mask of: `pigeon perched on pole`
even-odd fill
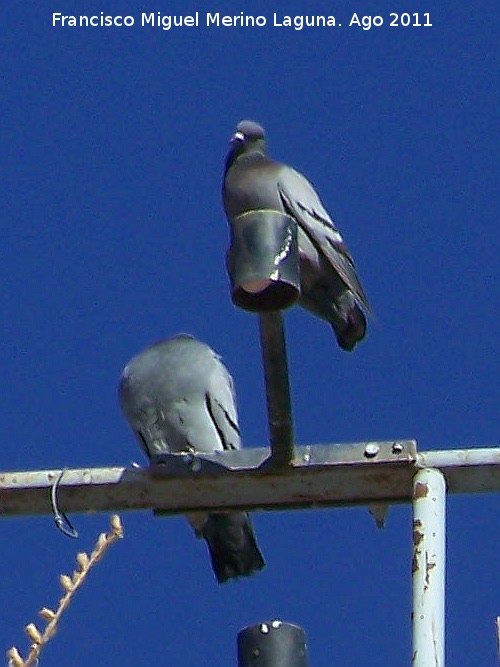
[[[304,176],[290,167],[272,160],[267,154],[264,128],[254,121],[244,120],[239,123],[231,139],[231,147],[226,159],[223,189],[223,203],[229,224],[233,226],[242,215],[254,211],[285,214],[297,221],[300,279],[300,305],[332,324],[339,346],[350,352],[365,335],[366,327],[365,312],[371,312],[368,300],[356,272],[353,260],[340,234],[313,187]],[[261,284],[256,287],[265,290],[267,285]]]
[[[182,452],[191,453],[212,453],[219,450],[239,449],[241,445],[234,388],[232,378],[216,353],[207,345],[186,334],[181,334],[152,345],[133,358],[123,370],[118,389],[119,401],[124,414],[148,458],[158,454]],[[249,515],[242,512],[226,512],[205,514],[196,512],[187,517],[197,537],[205,539],[208,545],[213,569],[219,584],[237,576],[247,576],[264,567],[264,561],[257,545]]]

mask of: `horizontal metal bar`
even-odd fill
[[[439,468],[443,473],[446,480],[448,493],[476,493],[500,491],[500,448],[483,448],[448,450],[435,450],[417,453],[417,466],[424,468]]]
[[[155,509],[167,514],[203,509],[231,509],[266,510],[367,504],[372,502],[409,503],[412,499],[412,479],[415,473],[429,457],[442,458],[443,465],[431,464],[442,469],[450,493],[500,491],[500,449],[481,450],[483,458],[474,456],[474,450],[464,450],[454,463],[453,452],[429,452],[417,454],[415,440],[333,445],[310,445],[295,448],[295,457],[289,467],[275,469],[261,465],[269,458],[269,448],[247,449],[201,456],[176,454],[159,456],[151,468],[140,469],[119,467],[71,469],[65,471],[58,488],[59,505],[64,512],[75,512],[144,509]],[[0,472],[0,516],[5,516],[52,513],[50,497],[52,487],[60,475],[60,470]]]

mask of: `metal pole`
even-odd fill
[[[498,616],[496,620],[496,624],[497,642],[497,648],[498,652],[499,666],[500,664],[500,616]]]
[[[413,610],[412,614],[413,632],[413,644],[412,667],[444,667],[445,642],[444,625],[445,599],[445,528],[446,486],[444,477],[440,470],[426,468],[416,473],[413,483],[413,556],[412,565],[413,587]]]
[[[294,449],[293,444],[293,424],[284,329],[282,311],[259,312],[259,325],[266,391],[271,453],[271,458],[269,462],[273,465],[285,466],[289,464],[293,458]]]
[[[304,630],[299,626],[277,620],[245,628],[239,632],[237,641],[238,649],[238,667],[308,667],[306,640]]]

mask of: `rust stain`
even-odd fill
[[[417,554],[414,554],[412,561],[412,575],[419,571],[419,562]]]
[[[419,499],[427,497],[429,494],[429,487],[428,485],[421,482],[417,482],[415,485],[413,494],[413,498],[415,499]]]
[[[421,519],[415,519],[413,522],[413,543],[414,547],[418,547],[420,545],[424,538],[423,525]]]
[[[423,540],[425,535],[421,532],[416,530],[413,533],[413,543],[415,547],[419,546]]]
[[[432,569],[436,568],[436,563],[431,561],[428,561],[428,554],[426,553],[425,574],[425,589],[427,589],[430,584],[430,576]]]

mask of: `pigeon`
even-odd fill
[[[264,128],[254,121],[246,120],[239,122],[230,142],[230,149],[226,158],[222,194],[224,209],[230,225],[242,214],[257,210],[268,210],[277,211],[294,219],[297,223],[300,279],[300,305],[331,324],[340,347],[349,352],[364,338],[366,331],[366,313],[370,313],[369,302],[359,279],[350,253],[333,221],[321,202],[311,183],[299,172],[288,166],[272,160],[267,154]]]
[[[119,382],[118,395],[121,408],[147,457],[163,453],[211,453],[224,450],[239,449],[241,445],[233,380],[220,358],[209,346],[186,334],[180,334],[169,339],[158,342],[137,355],[125,366]],[[248,576],[266,565],[258,547],[249,514],[241,512],[201,513],[196,511],[187,517],[197,537],[206,539],[214,572],[219,584],[240,576]]]

